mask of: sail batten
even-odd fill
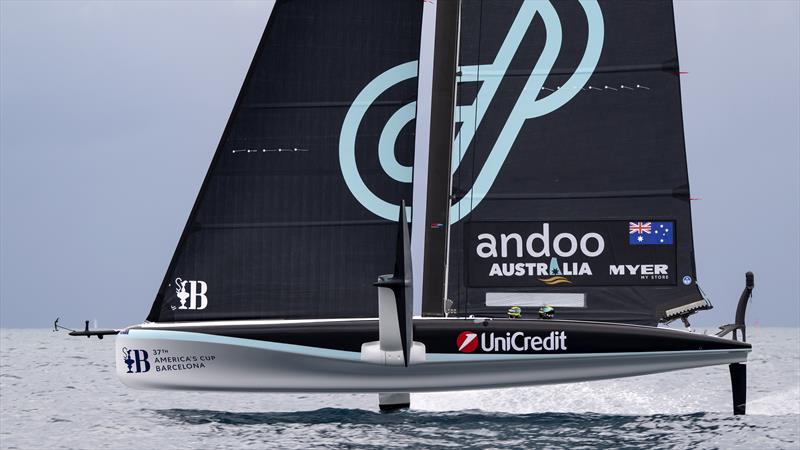
[[[242,105],[242,108],[263,109],[280,109],[303,108],[336,108],[356,106],[357,107],[393,107],[402,106],[414,101],[414,97],[402,100],[388,100],[369,102],[355,102],[349,101],[327,102],[286,102],[264,103]]]
[[[590,192],[541,193],[543,194],[523,193],[518,194],[512,193],[495,194],[489,193],[482,196],[481,199],[496,200],[541,200],[574,199],[606,198],[610,199],[619,198],[660,197],[684,197],[688,201],[688,193],[682,187],[669,190],[631,191],[614,191],[604,192],[600,191]]]

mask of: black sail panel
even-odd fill
[[[616,321],[654,325],[671,309],[702,300],[695,275],[689,191],[681,110],[679,69],[671,1],[621,0],[543,2],[463,0],[460,60],[462,75],[456,118],[460,123],[453,151],[462,160],[454,175],[449,295],[454,301],[453,313],[503,316],[509,306],[558,305],[558,318]]]
[[[400,200],[411,201],[410,167],[413,160],[413,121],[422,3],[418,0],[287,0],[277,1],[217,151],[147,320],[159,321],[229,320],[233,319],[371,317],[378,315],[373,283],[380,274],[392,272],[396,226]],[[387,175],[382,166],[391,164],[400,182]],[[378,144],[388,149],[379,158]],[[386,123],[395,124],[387,133]]]

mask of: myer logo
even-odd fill
[[[127,373],[139,373],[148,372],[151,367],[148,359],[148,355],[147,351],[138,349],[132,350],[123,347],[122,351],[123,355],[123,361],[128,367]]]
[[[180,302],[180,306],[176,309],[181,309],[202,310],[206,308],[208,304],[208,299],[206,295],[208,288],[207,283],[203,281],[191,280],[183,280],[177,277],[175,281],[177,286],[176,291],[177,296]],[[189,305],[187,306],[187,300],[189,300]],[[188,293],[187,290],[187,284],[188,286]]]
[[[669,267],[667,264],[643,264],[639,265],[609,265],[609,274],[613,276],[624,275],[660,275],[667,276]]]
[[[506,332],[505,335],[485,332],[479,334],[469,331],[464,331],[458,335],[456,342],[458,351],[466,353],[474,352],[480,343],[481,350],[485,352],[528,352],[551,351],[567,351],[566,341],[567,337],[564,331],[551,331],[547,336],[528,336],[523,331],[511,332]]]

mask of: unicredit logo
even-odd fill
[[[474,352],[480,343],[482,352],[534,352],[567,351],[567,334],[562,331],[552,331],[545,335],[530,336],[521,331],[504,333],[497,335],[493,332],[480,334],[469,331],[464,331],[457,336],[457,347],[459,352],[470,353]]]
[[[457,340],[458,351],[468,353],[474,352],[477,348],[478,344],[478,336],[476,333],[469,331],[464,331],[458,335]]]

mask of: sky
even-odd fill
[[[142,322],[149,310],[235,100],[266,21],[269,1],[72,2],[0,0],[0,327],[48,327],[58,315],[64,325],[79,326],[84,319],[96,319],[100,326],[119,327]],[[751,326],[800,326],[800,1],[763,0],[675,1],[675,7],[681,69],[690,73],[681,77],[688,164],[693,201],[693,220],[698,280],[716,308],[694,317],[695,324],[713,326],[731,322],[747,269],[756,272],[755,298],[747,313]]]

